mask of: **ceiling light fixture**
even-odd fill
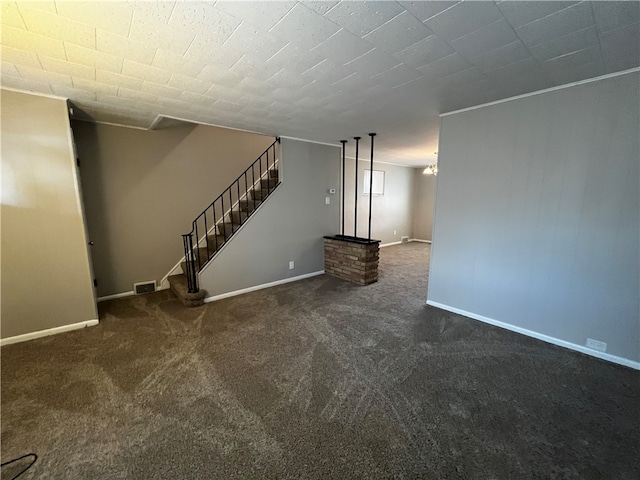
[[[432,164],[434,165],[429,165],[423,170],[423,174],[428,175],[432,175],[437,176],[438,170],[437,164]]]
[[[434,153],[436,157],[436,163],[429,165],[423,170],[423,174],[428,175],[432,175],[437,176],[438,171],[437,160],[438,152],[434,152]]]

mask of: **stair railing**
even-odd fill
[[[189,293],[198,292],[198,274],[220,248],[230,239],[280,183],[279,175],[273,180],[271,172],[277,172],[278,162],[275,145],[281,142],[279,137],[270,146],[208,206],[198,215],[192,223],[192,228],[189,233],[182,235],[186,266],[185,273]],[[256,200],[256,193],[259,189],[261,198]],[[231,230],[227,232],[227,225],[231,225]],[[224,228],[221,235],[220,228]],[[244,203],[246,210],[242,209]]]

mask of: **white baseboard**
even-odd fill
[[[570,342],[506,323],[499,321],[450,306],[427,300],[426,304],[432,306],[455,313],[495,326],[534,338],[539,340],[582,353],[621,365],[632,368],[636,370],[640,370],[640,363],[632,360],[601,352]]]
[[[393,242],[379,245],[380,248],[396,245],[402,244],[404,242],[400,241],[396,241],[398,242]],[[413,239],[409,239],[408,242],[418,242],[431,244],[431,240]]]
[[[103,301],[126,297],[135,295],[135,291],[127,291],[129,292],[124,292],[105,296],[97,298],[97,302],[101,302]]]
[[[208,303],[227,298],[251,292],[267,288],[301,280],[324,274],[324,270],[314,272],[280,280],[238,290],[221,294],[208,297],[204,299],[204,303]]]
[[[396,241],[398,242],[393,242],[384,244],[380,244],[379,247],[380,248],[388,247],[389,246],[398,245],[402,243],[401,241]]]
[[[98,319],[90,320],[53,328],[38,331],[11,337],[0,339],[0,346],[12,344],[61,333],[84,328],[87,327],[98,325],[99,321]]]

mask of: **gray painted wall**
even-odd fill
[[[96,319],[97,315],[78,183],[66,102],[62,100],[2,90],[0,111],[2,171],[1,240],[2,257],[1,268],[2,288],[1,292],[2,318],[1,337],[5,338]]]
[[[372,238],[379,240],[383,244],[400,241],[403,236],[412,236],[414,179],[413,178],[413,168],[374,162],[374,170],[380,170],[385,172],[385,184],[384,195],[374,195],[372,199]],[[369,195],[363,195],[364,187],[364,171],[370,169],[370,161],[359,160],[358,181],[358,221],[357,236],[362,237],[368,237]],[[354,224],[355,160],[347,158],[346,163],[345,188],[345,234],[354,235]]]
[[[608,354],[636,362],[640,360],[639,276],[640,215],[639,177],[640,85],[638,72],[446,116],[442,120],[439,159],[438,191],[428,297],[432,301],[583,347],[588,337],[608,343]]]
[[[414,184],[412,205],[413,204],[412,238],[432,241],[433,219],[433,215],[435,206],[436,188],[437,177],[432,175],[427,175],[423,174],[424,168],[415,168],[413,171]]]
[[[221,252],[201,273],[199,286],[206,291],[209,297],[323,270],[324,266],[323,236],[338,233],[339,215],[338,195],[331,196],[331,205],[325,205],[325,198],[330,188],[339,188],[340,174],[340,148],[286,139],[282,139],[281,147],[281,175],[282,183]],[[296,262],[293,271],[288,268],[289,260]]]
[[[193,219],[262,153],[275,140],[270,137],[214,127],[187,125],[151,131],[83,122],[73,123],[81,165],[81,172],[89,233],[95,243],[92,252],[99,297],[131,291],[135,282],[161,280],[184,255],[181,235],[190,231]]]

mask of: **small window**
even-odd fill
[[[384,195],[384,186],[385,172],[381,171],[373,170],[373,174],[372,195]],[[371,170],[364,170],[364,184],[363,195],[369,195],[370,184],[371,180]]]

